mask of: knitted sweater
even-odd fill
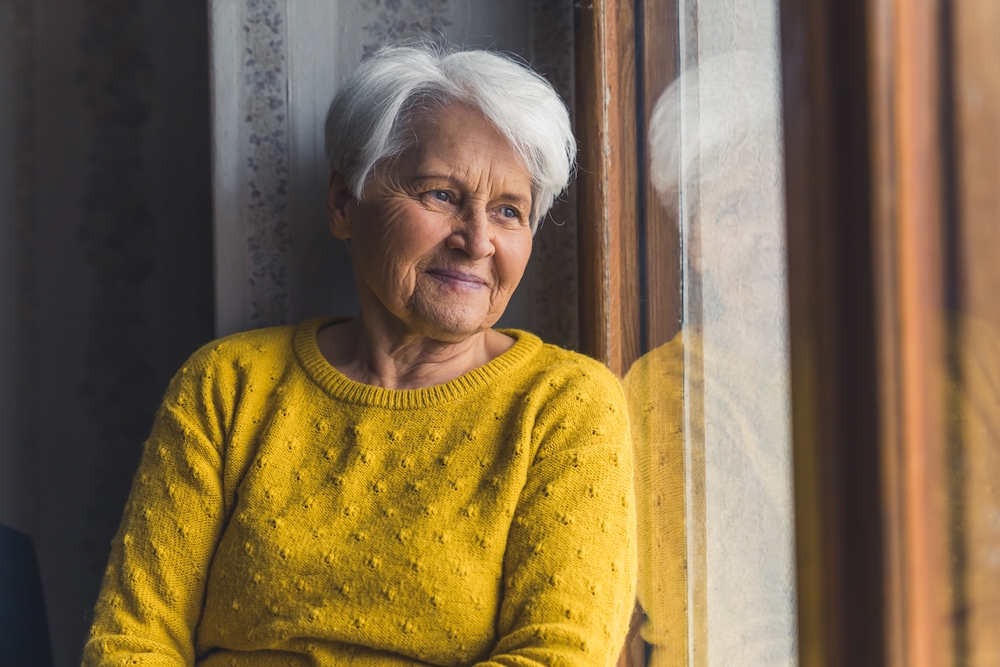
[[[623,642],[634,598],[635,554],[629,427],[619,382],[597,361],[543,343],[529,332],[506,331],[517,343],[493,361],[447,383],[420,390],[388,390],[354,382],[327,364],[316,343],[317,330],[329,320],[312,320],[295,327],[271,328],[228,337],[197,351],[173,379],[154,423],[115,539],[84,654],[84,665],[314,666],[341,665],[609,665]]]

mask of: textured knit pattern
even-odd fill
[[[635,553],[629,429],[624,398],[617,380],[597,361],[545,344],[529,333],[508,330],[516,345],[490,363],[445,384],[421,390],[387,390],[353,382],[329,366],[316,345],[322,320],[235,335],[205,347],[193,356],[172,381],[149,438],[112,550],[84,657],[84,665],[318,666],[335,665],[609,665],[618,655],[634,600]]]
[[[623,382],[628,403],[634,447],[635,491],[637,502],[639,561],[638,598],[646,614],[642,637],[652,646],[650,661],[651,667],[688,667],[688,600],[684,444],[684,351],[682,334],[678,333],[675,338],[639,359],[630,369]],[[704,438],[700,432],[693,437]]]

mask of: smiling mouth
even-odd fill
[[[445,284],[454,287],[476,288],[487,285],[486,281],[474,275],[452,270],[442,269],[427,270],[427,274]]]

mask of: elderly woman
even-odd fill
[[[575,150],[567,110],[544,79],[506,57],[481,51],[444,52],[424,46],[387,48],[366,61],[337,94],[327,116],[326,137],[331,169],[327,208],[330,230],[350,248],[359,290],[360,313],[351,319],[326,318],[231,336],[198,350],[173,379],[151,432],[113,547],[85,652],[84,665],[197,665],[205,667],[293,665],[609,665],[620,650],[634,599],[634,553],[629,432],[623,395],[617,380],[601,365],[581,355],[548,345],[526,331],[493,329],[523,274],[538,224],[569,179]]]

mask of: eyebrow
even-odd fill
[[[454,177],[438,174],[420,174],[412,178],[412,182],[437,181],[445,181],[456,186],[462,186],[465,184]],[[495,199],[511,202],[522,206],[526,206],[530,205],[530,198],[526,198],[522,196],[511,193],[503,193]]]

